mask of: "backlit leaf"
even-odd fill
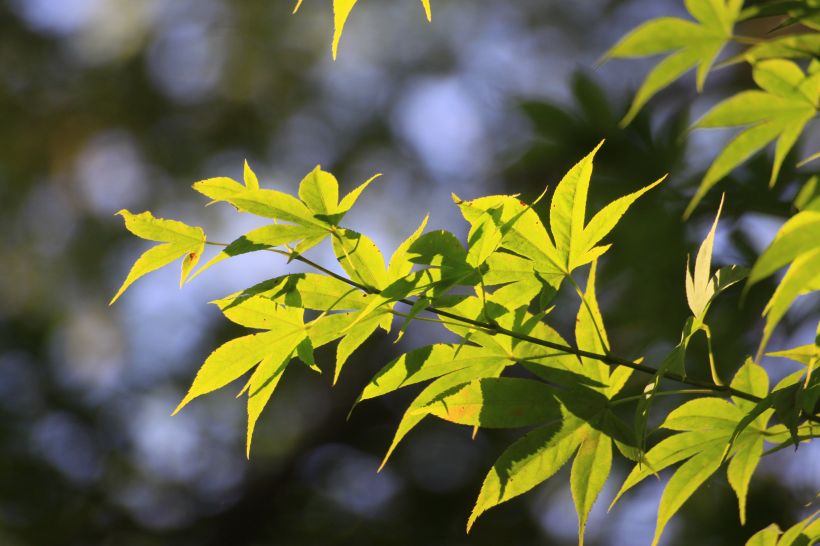
[[[156,218],[149,212],[134,215],[123,209],[118,214],[122,215],[125,219],[126,228],[136,235],[144,239],[167,243],[151,248],[140,257],[131,269],[124,283],[112,300],[111,304],[136,280],[146,274],[162,267],[183,256],[188,256],[188,261],[183,265],[182,276],[182,282],[196,263],[204,250],[205,236],[201,228],[187,226],[181,222]]]
[[[774,184],[785,156],[795,143],[806,123],[816,115],[818,94],[820,90],[820,78],[813,74],[805,75],[795,63],[781,59],[760,61],[754,66],[753,75],[756,82],[766,93],[758,92],[740,93],[718,104],[697,123],[694,127],[715,127],[753,125],[735,136],[720,153],[706,173],[695,195],[686,209],[684,217],[688,217],[709,189],[752,155],[778,137],[770,187]]]
[[[769,353],[764,353],[768,356],[787,358],[798,362],[808,367],[812,360],[820,359],[820,347],[816,344],[810,344],[787,350]]]
[[[548,424],[534,430],[510,446],[496,462],[484,481],[478,499],[467,524],[468,532],[478,517],[488,509],[528,491],[553,475],[566,463],[586,438],[589,425],[586,419],[569,414],[565,419]]]
[[[579,545],[583,546],[585,530],[588,515],[605,484],[610,472],[612,459],[612,439],[601,430],[603,416],[598,416],[590,425],[588,435],[583,439],[573,463],[570,480],[572,493],[579,519]]]
[[[737,0],[687,0],[686,8],[699,24],[673,17],[666,17],[649,21],[625,37],[608,52],[603,59],[641,56],[667,52],[672,52],[652,70],[638,91],[628,112],[621,122],[621,127],[629,124],[643,105],[655,94],[697,64],[697,89],[701,91],[712,63],[730,37],[742,3]]]
[[[662,179],[639,191],[621,198],[611,203],[597,214],[585,228],[586,203],[594,155],[603,143],[602,141],[592,152],[570,170],[557,187],[551,203],[550,222],[561,269],[567,273],[580,266],[590,262],[602,254],[609,247],[594,247],[598,242],[611,231],[632,203],[644,193],[662,181]]]
[[[817,277],[820,270],[820,246],[797,257],[794,261],[781,282],[765,309],[766,323],[758,354],[762,354],[774,329],[798,295]]]
[[[337,348],[336,365],[333,383],[335,385],[344,364],[355,349],[359,347],[375,330],[379,325],[383,316],[374,313],[369,317],[355,325],[354,327],[347,331]]]
[[[820,212],[806,211],[797,214],[787,221],[780,229],[772,242],[762,253],[753,267],[748,280],[744,293],[754,284],[767,277],[794,261],[798,256],[820,246]]]
[[[764,445],[764,439],[762,435],[749,441],[742,445],[730,462],[727,471],[728,481],[738,497],[741,524],[745,526],[746,520],[746,501],[748,490],[748,486],[753,474],[756,469],[762,454]]]
[[[269,225],[258,228],[240,237],[200,268],[192,278],[196,277],[206,269],[228,258],[256,251],[292,243],[306,238],[317,237],[326,237],[330,234],[324,229],[311,226],[286,225]]]
[[[273,331],[245,336],[227,342],[212,353],[205,362],[199,371],[188,393],[173,413],[176,413],[195,397],[211,392],[226,385],[241,376],[269,355],[274,354],[280,354],[280,348],[288,346],[293,350],[304,337],[304,333],[300,330],[289,330],[287,331]]]
[[[338,279],[324,275],[309,273],[299,273],[279,277],[265,281],[229,297],[234,298],[240,295],[258,295],[288,306],[325,311],[336,310],[362,310],[375,299],[374,295],[367,294],[356,288]]]
[[[246,159],[245,163],[243,176],[246,189],[257,190],[259,189],[259,184],[258,179],[256,175],[251,169]]]
[[[701,318],[714,294],[716,286],[714,282],[710,282],[711,272],[711,262],[715,233],[723,203],[722,199],[716,217],[711,229],[702,244],[696,257],[694,278],[693,280],[687,265],[687,278],[686,289],[688,304],[695,318]]]
[[[391,361],[375,376],[365,388],[356,403],[388,393],[403,387],[445,375],[471,366],[500,364],[505,361],[506,357],[488,352],[483,347],[465,346],[456,354],[456,345],[446,344],[437,344],[416,349]]]
[[[223,177],[219,177],[201,181],[192,185],[194,189],[216,201],[226,200],[230,197],[236,194],[243,193],[247,188],[241,184],[229,178]]]
[[[388,283],[391,283],[409,274],[414,264],[408,260],[407,252],[410,247],[420,236],[424,229],[429,218],[429,213],[420,226],[407,240],[402,243],[392,256],[388,268]]]
[[[314,348],[310,339],[306,337],[296,346],[297,355],[300,359],[304,363],[313,370],[321,373],[321,369],[316,365],[313,352]]]
[[[541,382],[526,379],[508,378],[493,378],[491,379],[476,379],[454,391],[415,411],[414,414],[430,414],[455,423],[477,426],[484,428],[512,428],[533,425],[544,421],[562,418],[561,405],[555,397],[555,389]]]
[[[226,199],[241,211],[250,213],[267,218],[281,220],[301,225],[310,225],[322,228],[329,228],[331,224],[314,216],[304,203],[287,194],[272,190],[248,190],[231,196]]]
[[[808,180],[801,189],[794,201],[794,205],[798,210],[803,211],[807,210],[820,212],[820,182],[820,176],[815,175]]]
[[[771,525],[755,534],[747,541],[746,546],[776,546],[778,539],[782,532],[776,524],[771,524]]]
[[[607,336],[604,328],[602,316],[598,307],[595,289],[595,281],[597,265],[597,261],[592,264],[587,282],[585,301],[581,303],[576,319],[575,333],[577,349],[598,354],[605,354],[609,348]],[[609,395],[610,366],[600,361],[582,357],[581,359],[588,376],[608,387],[596,389]]]
[[[374,290],[380,290],[386,287],[388,283],[384,259],[378,247],[367,237],[354,231],[340,228],[333,233],[332,240],[335,256],[351,279]]]
[[[299,197],[312,213],[330,223],[335,224],[332,220],[338,209],[338,183],[333,175],[321,170],[321,166],[318,166],[301,181],[299,189]]]
[[[334,222],[336,225],[340,222],[355,203],[359,196],[368,185],[375,179],[382,174],[376,174],[361,185],[346,195],[338,205],[337,212],[334,216]]]
[[[720,467],[721,459],[722,445],[715,445],[694,456],[680,467],[671,478],[665,489],[662,497],[658,515],[658,521],[652,546],[656,545],[668,521],[691,495]]]
[[[252,437],[256,422],[262,411],[269,400],[294,352],[293,343],[298,344],[298,336],[293,336],[289,343],[281,343],[276,345],[255,371],[249,382],[248,395],[248,429],[246,449],[246,456],[249,456]]]
[[[568,272],[572,242],[577,240],[580,247],[583,236],[588,189],[593,166],[593,158],[604,142],[600,142],[593,151],[574,166],[563,178],[558,185],[553,196],[550,209],[550,225],[556,248],[561,258],[561,265]]]
[[[720,63],[720,67],[742,62],[755,63],[763,59],[780,58],[790,58],[794,59],[805,58],[816,58],[820,52],[820,34],[811,33],[782,36],[754,46],[735,56]]]
[[[743,417],[741,410],[726,400],[709,397],[703,397],[685,403],[671,412],[663,422],[662,427],[670,430],[685,431],[700,431],[725,429],[727,435],[732,431]]]
[[[425,413],[416,414],[415,411],[426,406],[460,386],[476,379],[496,377],[512,362],[502,360],[500,364],[496,361],[486,361],[470,367],[464,368],[439,378],[422,391],[406,411],[400,423],[391,445],[382,463],[382,468],[394,450],[403,437],[425,417]]]

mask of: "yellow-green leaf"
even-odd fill
[[[303,239],[320,237],[322,239],[330,234],[326,229],[311,226],[306,226],[279,224],[260,227],[236,239],[222,251],[200,268],[191,279],[195,277],[210,267],[226,259],[255,251],[262,250],[295,242]]]
[[[783,351],[764,353],[768,356],[772,356],[786,358],[799,362],[805,366],[809,366],[812,361],[820,358],[820,347],[816,344],[810,344]]]
[[[766,307],[764,311],[766,322],[763,335],[758,353],[758,358],[765,348],[774,329],[798,295],[817,277],[820,270],[820,246],[797,257],[792,264]]]
[[[605,484],[610,472],[612,459],[612,440],[601,429],[604,416],[598,416],[590,425],[588,433],[581,443],[572,467],[570,479],[572,493],[579,519],[579,546],[583,546],[585,530],[588,515]]]
[[[229,178],[223,177],[219,177],[201,181],[192,185],[194,189],[216,201],[226,200],[233,195],[244,192],[247,188],[241,184]]]
[[[751,437],[745,444],[741,446],[730,462],[727,471],[728,481],[738,497],[741,524],[745,526],[746,520],[746,502],[749,483],[762,455],[764,444],[764,436]]]
[[[721,463],[721,454],[723,446],[715,445],[696,455],[682,465],[675,473],[665,488],[660,505],[656,530],[652,545],[656,545],[668,521],[691,495],[718,469]]]
[[[527,379],[509,378],[492,378],[490,379],[476,379],[414,411],[413,414],[430,414],[455,423],[488,428],[514,428],[533,425],[544,421],[562,418],[561,404],[555,396],[556,389],[540,382]]]
[[[335,230],[332,237],[333,248],[337,259],[351,279],[374,290],[382,290],[389,284],[383,256],[377,246],[367,237],[354,231],[340,228]]]
[[[374,313],[371,316],[357,324],[346,333],[337,348],[336,363],[333,382],[334,386],[337,381],[343,366],[352,353],[376,330],[383,318],[381,314]]]
[[[820,76],[813,74],[805,75],[799,67],[791,61],[778,59],[758,62],[754,67],[753,76],[756,82],[767,93],[753,92],[742,93],[717,104],[695,127],[718,127],[754,124],[734,137],[718,156],[707,171],[695,195],[687,207],[684,217],[688,217],[709,189],[752,155],[772,141],[778,139],[770,185],[774,184],[783,161],[801,133],[806,123],[815,116],[820,88]]]
[[[248,427],[246,455],[249,456],[252,437],[257,420],[279,381],[284,370],[291,359],[296,348],[304,339],[304,332],[296,332],[279,341],[270,347],[269,353],[258,367],[249,381],[248,396]]]
[[[570,249],[573,241],[578,241],[579,247],[583,237],[586,205],[589,184],[593,166],[593,158],[604,142],[600,142],[594,150],[574,166],[563,178],[558,185],[553,196],[550,209],[550,226],[555,243],[555,247],[561,259],[561,267],[568,271],[570,256]]]
[[[652,184],[638,191],[618,199],[609,204],[593,217],[584,229],[582,237],[570,247],[569,269],[571,270],[590,262],[600,256],[609,247],[594,247],[599,241],[611,231],[632,204],[642,195],[662,182],[666,178],[665,176]]]
[[[776,546],[778,539],[782,532],[776,524],[772,524],[764,529],[756,533],[747,541],[746,546]]]
[[[509,447],[496,462],[484,481],[475,506],[468,521],[467,528],[468,532],[478,517],[488,509],[528,491],[553,475],[567,462],[587,436],[586,432],[589,426],[586,419],[568,414],[565,419],[542,426],[529,433]]]
[[[456,388],[475,379],[491,377],[498,377],[501,373],[511,362],[503,360],[499,362],[489,360],[454,372],[439,378],[424,389],[409,407],[402,418],[391,445],[382,463],[382,468],[394,450],[403,437],[425,417],[425,413],[416,414],[415,410],[422,408]]]
[[[409,274],[414,264],[407,259],[407,252],[410,247],[420,236],[424,229],[429,218],[429,213],[418,229],[405,241],[398,248],[391,257],[388,269],[388,281],[391,283]]]
[[[794,216],[783,225],[772,242],[759,257],[750,274],[744,292],[748,291],[751,286],[792,262],[800,255],[820,246],[820,212],[810,211],[804,211]]]
[[[594,261],[590,270],[587,282],[586,292],[577,314],[575,325],[576,346],[581,350],[598,354],[605,354],[609,349],[609,344],[598,305],[595,289],[595,281],[597,265],[597,261]],[[609,386],[610,370],[608,365],[600,361],[582,357],[581,359],[587,376],[600,383],[606,387],[592,387],[609,396]]]
[[[198,373],[188,393],[173,413],[176,413],[195,397],[211,392],[226,385],[241,376],[266,357],[277,352],[287,341],[296,340],[292,348],[302,339],[301,331],[291,330],[283,332],[273,331],[249,335],[229,341],[214,351],[207,359]]]
[[[246,189],[255,190],[259,190],[259,184],[258,179],[256,175],[251,169],[246,159],[244,166],[243,176]]]
[[[336,224],[331,219],[336,213],[338,209],[338,183],[333,175],[321,170],[321,166],[317,166],[314,170],[305,177],[300,184],[299,191],[299,197],[311,211],[315,215],[330,223]]]
[[[306,205],[294,197],[284,193],[272,190],[248,190],[231,196],[226,199],[241,211],[250,213],[267,218],[281,220],[301,225],[311,225],[323,228],[331,227],[329,223],[318,218],[308,209]]]
[[[130,271],[124,283],[112,300],[111,304],[136,280],[146,274],[162,267],[183,256],[187,256],[187,262],[183,262],[182,277],[182,282],[198,260],[204,249],[205,235],[201,228],[188,226],[181,222],[154,218],[150,212],[134,215],[126,210],[121,210],[118,214],[122,215],[125,219],[126,228],[136,235],[144,239],[168,243],[151,248],[139,258]]]

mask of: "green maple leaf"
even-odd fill
[[[603,142],[566,174],[556,188],[550,208],[550,225],[554,242],[548,233],[540,217],[526,204],[508,196],[491,196],[469,201],[456,200],[465,218],[473,227],[470,233],[476,232],[476,227],[491,219],[503,232],[500,242],[500,247],[532,261],[532,272],[528,274],[521,268],[516,280],[537,279],[547,295],[542,302],[542,310],[560,284],[574,269],[591,262],[605,253],[610,245],[598,246],[599,242],[612,230],[635,200],[661,182],[663,178],[638,191],[618,199],[602,209],[585,226],[586,204],[594,157]],[[492,273],[494,266],[491,262],[488,275]],[[497,259],[503,263],[504,258]]]
[[[774,273],[786,265],[790,267],[765,309],[766,323],[758,354],[762,354],[774,329],[794,301],[799,295],[820,289],[820,234],[820,212],[807,210],[797,214],[784,224],[771,243],[760,256],[751,270],[744,294],[756,283]]]
[[[774,185],[783,161],[799,137],[806,123],[816,115],[820,96],[820,71],[806,74],[793,62],[781,59],[758,62],[753,68],[753,77],[762,90],[742,92],[718,104],[695,124],[694,128],[712,128],[751,125],[732,139],[709,167],[695,195],[690,202],[683,217],[688,217],[709,189],[752,155],[777,138],[773,170],[770,179],[770,186]]]
[[[153,247],[142,255],[133,266],[122,286],[112,300],[112,305],[119,297],[135,280],[148,273],[166,265],[185,255],[182,265],[181,286],[198,261],[204,249],[205,237],[203,230],[198,227],[192,227],[177,221],[154,218],[150,212],[134,215],[126,210],[122,210],[118,213],[125,218],[126,228],[136,235],[144,239],[167,243]]]
[[[622,127],[629,124],[644,104],[656,93],[667,86],[697,64],[697,88],[700,92],[715,59],[732,35],[734,25],[743,4],[743,0],[685,0],[685,6],[697,23],[674,17],[664,17],[647,22],[625,37],[603,56],[602,63],[611,58],[638,57],[670,52],[649,74],[639,89],[629,110],[621,122]]]
[[[609,410],[609,400],[619,392],[632,372],[632,368],[618,367],[611,371],[609,366],[595,360],[578,358],[572,355],[544,357],[533,353],[545,349],[523,341],[515,350],[524,356],[523,364],[540,377],[563,386],[569,390],[560,390],[545,398],[558,403],[549,411],[561,413],[553,421],[531,432],[515,443],[499,458],[485,480],[468,524],[468,531],[479,516],[489,508],[528,491],[553,475],[574,455],[570,484],[579,518],[579,537],[582,544],[588,514],[606,482],[611,466],[613,441],[626,457],[637,460],[638,455],[632,430]],[[580,350],[601,354],[608,343],[595,293],[595,262],[593,262],[585,298],[576,318],[576,342]],[[539,321],[530,334],[545,340],[545,325]],[[509,399],[515,399],[515,394],[509,393]]]
[[[711,353],[711,344],[710,331],[704,323],[705,316],[712,302],[719,294],[730,286],[744,279],[750,273],[747,269],[736,265],[723,267],[711,276],[711,262],[716,230],[722,207],[722,200],[714,222],[707,236],[701,245],[696,258],[694,278],[687,263],[685,284],[688,304],[693,315],[685,323],[680,342],[664,359],[651,380],[645,388],[643,397],[639,401],[636,413],[635,427],[639,449],[643,450],[645,445],[649,415],[652,403],[659,390],[661,380],[667,372],[676,373],[682,377],[686,376],[685,358],[689,341],[698,331],[704,331],[708,340],[713,379],[717,385],[722,385],[716,371]]]
[[[309,335],[314,346],[320,346],[336,339],[342,338],[337,348],[336,361],[333,383],[335,384],[343,366],[352,354],[379,326],[389,332],[392,321],[392,315],[389,309],[379,309],[369,315],[366,319],[359,321],[359,313],[375,299],[375,295],[364,293],[338,279],[323,275],[307,273],[286,275],[266,281],[232,296],[257,296],[289,307],[324,311],[322,315],[311,324]],[[355,321],[356,325],[348,330]]]
[[[227,178],[210,179],[196,183],[193,188],[217,201],[228,201],[240,210],[276,220],[283,220],[292,224],[274,224],[258,228],[238,238],[198,270],[191,278],[192,279],[208,268],[226,259],[244,254],[299,242],[293,250],[297,254],[301,254],[330,236],[334,236],[334,247],[337,243],[343,246],[342,239],[350,237],[348,231],[337,227],[361,193],[378,174],[367,181],[338,202],[338,183],[333,175],[324,171],[318,166],[301,181],[299,191],[300,200],[283,193],[259,188],[258,178],[245,162],[245,186]]]
[[[286,308],[265,297],[257,296],[236,296],[215,302],[229,319],[243,326],[266,330],[262,333],[256,333],[229,341],[214,351],[200,369],[188,393],[173,413],[178,412],[195,397],[208,393],[224,386],[238,378],[258,364],[246,387],[248,391],[248,428],[247,451],[249,455],[255,423],[269,399],[287,365],[302,343],[308,340],[308,329],[303,321],[304,309]],[[313,364],[312,354],[307,359],[307,364]],[[309,350],[299,350],[300,355],[312,350],[312,344]]]
[[[757,412],[755,403],[734,396],[731,402],[716,398],[700,398],[686,403],[669,414],[660,427],[681,432],[663,440],[645,454],[650,465],[637,465],[626,479],[613,504],[628,490],[647,477],[675,463],[686,461],[675,473],[668,483],[661,500],[653,545],[657,543],[668,521],[691,495],[720,467],[725,452],[732,456],[727,470],[729,482],[738,498],[742,522],[745,522],[745,508],[749,481],[763,453],[764,440],[778,442],[787,433],[782,425],[766,428],[773,411],[769,407]],[[768,392],[768,379],[764,370],[749,359],[737,373],[731,385],[734,389],[764,398]],[[731,448],[727,448],[727,442],[733,442]]]

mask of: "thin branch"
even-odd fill
[[[655,396],[660,396],[680,394],[703,394],[725,396],[725,394],[708,389],[694,389],[690,390],[663,391],[655,393]],[[609,404],[610,407],[633,401],[640,400],[646,396],[642,393],[641,395],[633,396],[613,401]]]
[[[655,375],[658,371],[651,367],[638,364],[611,354],[605,355],[584,351],[568,346],[536,338],[509,330],[498,325],[494,325],[470,319],[429,306],[426,311],[483,329],[490,333],[500,334],[545,347],[582,357],[600,361],[610,365],[621,365],[649,375]],[[665,372],[662,377],[681,383],[716,392],[720,392],[755,403],[760,402],[761,398],[725,385],[718,385],[681,376],[675,373]],[[300,261],[328,275],[370,294],[376,294],[380,292],[337,274],[300,255],[275,249],[265,249],[288,257],[292,260]],[[820,424],[820,418],[803,413],[807,419]],[[399,302],[412,306],[414,301],[400,298]],[[206,243],[218,246],[229,246],[224,244],[205,241]]]

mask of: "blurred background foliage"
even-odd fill
[[[797,152],[790,154],[776,189],[767,190],[771,158],[762,153],[713,190],[685,225],[680,217],[705,169],[732,132],[686,130],[711,104],[752,84],[748,67],[740,65],[711,74],[704,95],[696,95],[691,75],[660,93],[625,131],[616,125],[652,60],[613,61],[593,73],[590,67],[623,34],[649,17],[685,14],[681,0],[515,0],[446,0],[433,4],[433,23],[427,23],[419,1],[360,1],[347,23],[336,63],[331,60],[332,13],[329,2],[306,2],[294,17],[290,3],[266,0],[0,0],[0,545],[17,545],[573,544],[577,522],[565,472],[525,495],[492,510],[466,536],[464,526],[484,476],[494,460],[521,431],[480,431],[473,441],[467,428],[428,420],[408,437],[382,473],[375,472],[404,410],[419,388],[362,404],[347,421],[345,415],[363,386],[385,362],[412,348],[453,338],[424,324],[414,325],[397,346],[392,335],[376,337],[355,353],[336,387],[304,367],[291,367],[258,424],[250,460],[244,458],[244,404],[221,390],[169,417],[207,353],[242,331],[205,303],[300,266],[269,256],[247,256],[221,264],[179,291],[174,270],[156,272],[138,282],[113,308],[106,307],[133,262],[150,244],[130,236],[114,213],[123,208],[201,225],[212,240],[227,242],[258,225],[223,203],[211,207],[189,186],[213,175],[240,178],[244,158],[259,173],[262,186],[295,193],[298,181],[318,164],[335,174],[346,192],[379,171],[384,174],[346,218],[345,225],[370,235],[387,255],[431,212],[430,228],[468,233],[448,194],[469,199],[503,191],[532,199],[605,138],[593,175],[589,214],[669,172],[669,180],[637,202],[608,240],[614,245],[602,261],[598,292],[614,351],[654,365],[677,342],[685,317],[684,266],[712,223],[721,191],[727,194],[716,245],[716,264],[751,265],[790,213],[792,199],[813,166],[796,171]],[[764,459],[751,487],[747,528],[739,526],[736,502],[725,477],[718,474],[675,518],[661,543],[735,545],[773,521],[785,528],[800,519],[820,487],[820,452],[811,444]],[[663,484],[650,479],[605,512],[630,467],[620,458],[586,528],[589,544],[649,545]],[[728,379],[759,341],[762,308],[775,287],[772,280],[755,288],[739,310],[737,288],[719,300],[710,314],[719,372]],[[790,312],[770,346],[774,350],[810,342],[818,315],[817,297],[807,296]],[[577,300],[570,292],[560,294],[547,321],[572,342]],[[688,365],[692,376],[708,379],[704,339],[696,340]],[[794,370],[788,362],[763,361],[774,382]],[[330,247],[313,248],[311,257],[338,272]],[[807,155],[820,147],[810,130],[797,148]],[[317,351],[319,366],[331,370],[334,348]],[[747,23],[745,33],[766,32],[765,22]],[[627,388],[638,394],[646,378],[634,376]]]

